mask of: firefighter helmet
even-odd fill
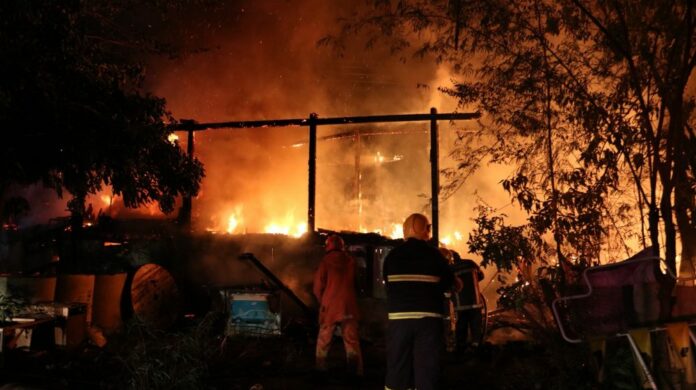
[[[431,226],[428,219],[424,214],[415,213],[407,217],[403,224],[403,230],[404,238],[414,238],[422,240],[428,240],[430,237],[430,230]]]
[[[343,239],[339,236],[335,234],[333,234],[326,239],[325,246],[326,252],[332,251],[335,250],[343,250],[345,245]]]

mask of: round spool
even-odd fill
[[[159,328],[167,328],[174,324],[178,316],[179,303],[180,298],[177,286],[174,277],[164,268],[155,264],[147,264],[138,268],[131,278],[129,291],[130,305],[133,315],[140,320],[146,323]]]

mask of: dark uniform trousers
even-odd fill
[[[384,389],[397,390],[415,389],[422,390],[430,390],[439,389],[441,356],[444,351],[444,335],[442,318],[436,317],[427,317],[416,319],[401,319],[388,321],[387,338],[387,372]]]
[[[478,345],[481,340],[482,313],[480,308],[476,308],[458,311],[457,316],[456,332],[457,342],[456,340],[457,349],[461,350],[465,349],[468,345]]]

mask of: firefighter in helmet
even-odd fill
[[[327,371],[327,357],[335,329],[340,326],[350,373],[362,377],[363,369],[362,357],[358,332],[358,321],[359,317],[355,287],[356,264],[354,259],[344,250],[345,243],[339,235],[332,235],[327,239],[325,247],[326,253],[322,259],[314,277],[313,292],[320,304],[319,319],[320,328],[317,339],[316,352],[316,366],[319,371]]]
[[[478,264],[470,259],[462,259],[459,254],[453,251],[454,258],[453,265],[453,270],[455,274],[462,282],[462,289],[455,296],[455,309],[457,314],[456,333],[456,341],[457,349],[460,353],[470,347],[477,348],[482,338],[482,333],[483,315],[482,310],[484,306],[483,298],[480,292],[479,286],[479,282],[484,278],[484,274]]]
[[[438,249],[428,243],[430,236],[430,225],[427,217],[421,214],[412,214],[404,221],[403,228],[405,242],[391,251],[386,257],[383,268],[383,272],[387,293],[388,324],[386,337],[387,371],[385,381],[385,388],[394,390],[409,389],[430,390],[439,388],[441,355],[444,351],[443,307],[444,293],[451,290],[455,285],[455,278],[444,257]]]

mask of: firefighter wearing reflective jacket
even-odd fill
[[[316,366],[319,371],[327,371],[327,357],[335,329],[339,325],[344,343],[349,370],[352,374],[361,376],[363,372],[363,365],[358,333],[358,311],[355,287],[356,264],[354,259],[344,251],[344,242],[338,235],[331,235],[326,242],[326,254],[322,259],[314,278],[313,292],[320,304],[319,320],[320,328],[318,335],[316,349]]]
[[[436,248],[428,244],[430,233],[430,226],[427,217],[421,214],[412,214],[404,221],[403,228],[405,242],[391,251],[384,262],[383,272],[387,293],[388,324],[386,337],[387,371],[385,381],[385,389],[401,390],[406,389],[430,390],[439,388],[441,355],[444,351],[443,309],[444,293],[454,288],[455,278],[444,257]]]

